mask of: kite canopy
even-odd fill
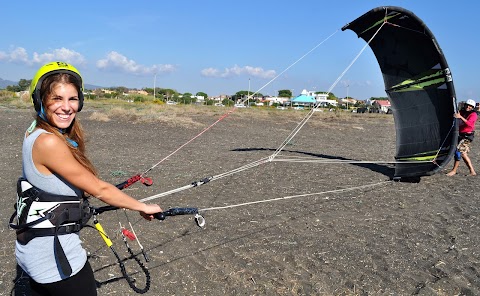
[[[458,133],[457,123],[453,115],[457,108],[454,87],[451,74],[445,58],[441,49],[432,33],[423,22],[411,12],[399,7],[379,7],[371,10],[343,27],[342,31],[350,29],[367,42],[376,57],[381,69],[387,94],[390,100],[395,121],[396,133],[396,158],[398,162],[395,169],[395,177],[415,177],[434,174],[444,167],[450,160],[455,151]]]

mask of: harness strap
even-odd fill
[[[68,218],[70,218],[70,211],[74,215],[78,216],[80,219],[79,210],[81,209],[76,209],[79,211],[75,211],[75,209],[65,209],[60,215],[56,221],[54,239],[54,251],[55,257],[62,273],[67,276],[70,276],[72,272],[72,269],[59,240],[58,235],[58,230],[61,224],[67,221],[72,221]]]
[[[15,209],[15,211],[10,218],[9,222],[9,226],[13,229],[18,230],[29,228],[38,224],[51,218],[51,214],[50,213],[43,217],[34,221],[28,222],[30,223],[21,224],[17,224],[13,223],[13,221],[17,215],[17,211]]]
[[[54,212],[48,213],[43,217],[31,222],[22,224],[15,224],[14,221],[17,216],[17,210],[13,213],[9,220],[9,225],[11,228],[16,230],[17,238],[18,242],[24,245],[34,238],[37,237],[51,236],[67,234],[78,232],[86,225],[91,216],[89,205],[87,200],[83,200],[80,206],[76,205],[76,207],[65,208],[60,212]],[[31,228],[34,226],[46,220],[55,221],[54,227],[50,228]]]

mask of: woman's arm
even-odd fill
[[[475,124],[477,120],[477,116],[478,117],[476,112],[471,112],[464,121],[465,125],[466,125],[472,129],[472,132],[475,128]]]
[[[74,157],[64,142],[56,136],[52,134],[42,134],[37,139],[34,144],[32,153],[34,164],[40,172],[47,175],[55,173],[61,176],[71,184],[108,204],[122,208],[134,210],[148,214],[153,214],[162,211],[158,205],[142,203],[126,194],[113,185],[99,179],[80,164]]]
[[[462,124],[466,125],[467,126],[472,129],[474,129],[477,118],[477,114],[475,112],[471,112],[467,117],[468,118],[463,117],[459,112],[454,114],[454,117],[458,119],[462,120]]]

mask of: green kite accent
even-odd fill
[[[367,28],[367,29],[360,33],[360,35],[376,27],[390,19],[391,19],[399,15],[400,15],[400,13],[396,13],[396,14],[383,18],[379,21],[375,22],[372,26]]]
[[[404,81],[399,84],[393,86],[387,91],[392,92],[401,92],[422,90],[433,85],[440,85],[446,82],[445,71],[443,70],[432,70],[425,72],[418,76]]]

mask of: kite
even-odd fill
[[[458,135],[458,126],[453,115],[457,110],[457,106],[452,76],[444,55],[435,37],[422,20],[408,10],[398,7],[389,6],[374,8],[343,27],[342,31],[349,29],[355,32],[361,38],[368,42],[377,60],[383,75],[385,89],[391,103],[396,129],[396,162],[394,178],[411,177],[417,177],[434,174],[443,168],[449,161],[454,154]]]

